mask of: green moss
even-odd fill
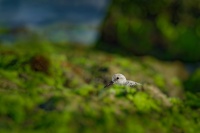
[[[159,74],[158,74],[154,76],[154,80],[155,84],[159,87],[164,88],[166,84],[163,76]]]
[[[33,132],[88,132],[86,133],[95,132],[99,133],[106,132],[135,132],[139,133],[148,132],[152,133],[185,132],[194,133],[198,131],[200,126],[199,115],[199,100],[198,95],[188,93],[184,102],[179,99],[171,98],[173,105],[171,108],[164,108],[161,102],[151,97],[146,93],[133,88],[114,85],[112,87],[103,89],[106,81],[108,83],[113,73],[125,73],[128,78],[140,80],[150,78],[156,86],[170,88],[165,82],[166,80],[164,75],[154,70],[150,67],[141,63],[138,58],[134,57],[128,59],[120,56],[102,53],[91,49],[83,50],[78,47],[58,45],[53,46],[44,41],[37,42],[43,46],[38,45],[32,49],[32,46],[15,45],[12,47],[1,46],[0,57],[0,131],[5,132],[18,132],[22,133]],[[48,72],[44,72],[43,69],[38,68],[44,60],[48,60],[49,64],[43,68],[48,68]],[[167,81],[177,86],[182,86],[180,80],[175,78]],[[46,58],[39,61],[34,61],[34,70],[31,62],[34,57],[38,56]]]
[[[198,93],[200,92],[200,87],[199,89],[200,83],[200,69],[197,69],[189,78],[185,83],[186,87],[186,90],[191,92]]]
[[[139,111],[144,112],[148,112],[152,110],[159,111],[160,109],[159,107],[153,99],[149,97],[146,93],[141,92],[137,92],[139,93],[135,93],[137,94],[133,96],[129,95],[126,97],[129,99],[132,101],[133,101],[134,104],[138,110]]]

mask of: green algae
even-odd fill
[[[139,91],[135,88],[124,87],[115,85],[109,88],[103,89],[104,85],[111,80],[112,73],[123,73],[130,79],[138,81],[143,81],[154,85],[165,91],[165,93],[170,94],[171,89],[181,88],[184,93],[181,77],[175,73],[169,73],[173,78],[168,78],[168,72],[162,73],[162,71],[169,71],[163,67],[163,63],[155,60],[141,59],[137,57],[128,58],[112,54],[108,54],[88,48],[79,48],[68,45],[64,46],[59,44],[53,45],[47,43],[32,49],[32,46],[15,45],[11,47],[0,45],[0,58],[0,132],[18,132],[22,133],[35,132],[56,132],[60,133],[67,132],[100,132],[134,132],[141,133],[145,132],[156,133],[180,132],[195,133],[200,130],[199,105],[199,99],[198,95],[191,93],[186,93],[184,100],[178,95],[170,100],[173,105],[169,108],[163,107],[161,102],[153,98],[145,92]],[[198,79],[194,75],[191,81]],[[99,94],[100,91],[104,92],[100,97]],[[150,64],[149,62],[153,62],[156,66]]]

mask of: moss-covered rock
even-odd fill
[[[200,57],[200,49],[199,40],[200,36],[199,31],[199,25],[200,23],[198,19],[199,11],[198,13],[200,1],[195,0],[188,2],[190,1],[178,0],[180,1],[152,0],[148,1],[142,0],[115,0],[111,2],[111,4],[106,17],[102,25],[99,41],[95,47],[103,49],[107,51],[112,52],[128,55],[144,55],[148,54],[156,56],[157,58],[168,59],[177,59],[185,61],[199,61]]]
[[[40,42],[41,46],[39,45],[36,49],[31,46],[23,45],[16,45],[9,47],[0,45],[0,132],[18,132],[22,133],[33,132],[98,132],[136,132],[140,133],[147,132],[153,133],[183,132],[195,133],[199,131],[200,124],[199,115],[198,97],[194,94],[186,95],[186,102],[178,98],[169,98],[171,91],[182,89],[181,76],[175,71],[179,68],[176,64],[165,63],[154,59],[133,57],[129,58],[112,54],[108,54],[88,48],[80,48],[68,45],[64,46],[60,44],[52,45]],[[137,89],[119,86],[115,86],[102,90],[106,82],[110,82],[111,76],[115,73],[122,73],[130,79],[140,82],[148,83],[145,89],[150,90],[149,87],[158,89],[160,93],[161,91],[168,95],[169,101],[172,105],[169,109],[165,107],[159,97],[156,97],[145,91],[137,91]],[[175,95],[172,97],[179,97],[179,95]]]

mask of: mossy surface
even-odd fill
[[[170,133],[174,132],[197,133],[200,129],[200,110],[198,93],[194,94],[183,91],[182,79],[182,75],[175,70],[181,66],[176,63],[171,63],[161,62],[155,59],[148,57],[139,58],[135,57],[128,58],[117,55],[105,53],[89,48],[60,44],[54,45],[46,41],[38,41],[33,45],[13,45],[12,47],[0,45],[0,133],[12,133],[47,132],[68,133],[76,132],[89,133],[115,132],[138,133]],[[140,82],[144,82],[152,84],[160,88],[164,93],[170,97],[173,106],[169,108],[163,107],[161,103],[144,92],[139,92],[133,88],[119,86],[115,86],[102,90],[105,84],[110,81],[111,77],[114,73],[123,73],[129,79]],[[197,79],[195,75],[193,79]],[[182,74],[186,71],[181,71]]]

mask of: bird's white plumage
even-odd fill
[[[123,85],[133,87],[138,85],[142,85],[141,84],[134,81],[128,80],[126,80],[126,77],[124,75],[120,74],[114,74],[112,78],[113,85],[114,84]]]
[[[133,87],[138,85],[142,85],[141,84],[133,81],[127,80],[128,81],[124,84],[127,86]]]
[[[158,100],[162,100],[160,101],[162,102],[164,106],[170,107],[171,105],[171,104],[168,98],[165,94],[160,91],[160,89],[155,86],[151,85],[143,84],[141,84],[137,82],[129,80],[126,80],[126,77],[124,75],[120,74],[114,74],[112,77],[112,81],[103,88],[106,88],[112,85],[112,84],[125,85],[123,86],[135,87],[139,90],[141,90],[147,92],[149,95]]]

